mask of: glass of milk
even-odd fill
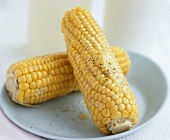
[[[111,45],[115,45],[120,46],[126,49],[134,51],[140,51],[145,49],[146,51],[152,46],[156,45],[158,43],[154,43],[157,37],[157,34],[159,30],[159,22],[161,13],[162,5],[161,0],[107,0],[105,4],[104,24],[103,28],[108,40],[110,44]]]
[[[63,35],[61,31],[61,22],[62,18],[64,15],[65,11],[69,10],[77,6],[81,6],[89,10],[90,10],[91,2],[90,0],[80,0],[82,1],[74,0],[29,0],[29,10],[28,25],[27,46],[27,50],[28,56],[34,56],[41,55],[58,52],[62,52],[66,50],[66,48]]]

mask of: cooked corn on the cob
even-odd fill
[[[9,94],[13,101],[23,105],[34,104],[36,104],[47,101],[53,98],[55,98],[59,96],[63,96],[71,92],[72,91],[76,91],[79,89],[77,83],[73,74],[73,70],[68,60],[67,55],[66,53],[57,53],[55,54],[51,54],[49,55],[36,57],[20,61],[10,66],[7,72],[6,86],[9,91]],[[116,47],[111,47],[114,54],[116,55],[119,62],[122,67],[125,74],[127,73],[130,67],[130,60],[128,55],[126,51],[125,52],[122,48]]]
[[[36,57],[20,61],[10,66],[7,72],[6,79],[6,86],[10,96],[14,102],[24,105],[41,103],[54,98],[65,95],[72,91],[75,91],[79,89],[77,83],[73,74],[73,70],[68,60],[67,55],[66,53],[59,53],[55,54],[51,54],[49,55]]]
[[[68,58],[74,70],[74,74],[76,78],[85,101],[87,108],[90,113],[95,124],[100,130],[104,134],[114,134],[129,130],[132,126],[136,124],[138,120],[138,107],[134,96],[124,75],[123,74],[119,64],[118,63],[116,58],[110,48],[105,36],[102,31],[100,27],[89,12],[82,8],[78,7],[66,12],[62,20],[62,31],[64,34],[65,42],[66,40]]]

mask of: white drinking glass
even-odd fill
[[[89,10],[90,10],[91,2],[90,0],[40,0],[29,0],[29,10],[28,27],[27,46],[27,50],[28,56],[42,55],[52,53],[65,51],[67,49],[66,48],[63,35],[61,31],[61,22],[62,18],[64,15],[65,11],[69,10],[77,6],[81,6]]]
[[[157,43],[154,43],[157,37],[157,35],[159,28],[159,22],[161,13],[162,5],[161,0],[107,0],[105,4],[104,24],[103,28],[108,40],[110,45],[113,45],[120,46],[126,49],[134,51],[140,51],[143,49],[147,50],[149,47],[154,45]]]

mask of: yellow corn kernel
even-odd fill
[[[27,66],[28,72],[30,73],[34,71],[33,67],[31,66]]]
[[[45,87],[47,86],[47,82],[45,78],[42,78],[42,86]]]
[[[35,59],[30,59],[30,61],[33,67],[33,65],[36,65],[36,63]]]
[[[37,88],[36,87],[36,82],[31,82],[30,84],[30,88],[33,89]]]
[[[107,97],[112,97],[115,93],[112,91],[111,91],[107,93]]]
[[[23,83],[26,82],[26,77],[27,76],[23,75],[19,77],[18,80],[19,83]]]
[[[32,81],[32,79],[31,74],[26,74],[26,81],[27,83],[31,83]]]
[[[108,108],[104,108],[102,111],[102,115],[105,117],[109,117],[110,116],[110,112]]]
[[[127,118],[129,115],[129,113],[125,110],[123,110],[122,113],[122,118]]]
[[[138,121],[138,117],[136,117],[133,119],[133,122],[135,125]]]
[[[113,89],[113,91],[117,93],[118,91],[119,93],[119,88],[116,86],[114,86]]]
[[[22,102],[23,100],[24,95],[24,91],[20,90],[19,89],[17,96],[18,101]]]
[[[103,116],[101,112],[99,112],[97,116],[97,118],[99,121],[103,120]]]
[[[113,113],[117,111],[118,110],[118,106],[116,105],[114,105],[114,106],[110,108],[110,113]]]
[[[13,71],[17,70],[21,67],[22,67],[21,63],[19,62],[16,64],[14,64],[13,69]]]
[[[38,71],[42,71],[42,65],[40,64],[36,67],[38,67]],[[38,60],[38,59],[37,58],[37,60]]]
[[[94,116],[95,114],[97,116],[99,112],[97,108],[95,108],[94,112]]]
[[[111,118],[104,118],[102,121],[103,124],[108,124],[111,120]]]
[[[30,66],[33,64],[29,61],[25,61],[26,64],[27,62],[27,66]],[[29,67],[27,67],[27,68],[28,68]]]
[[[25,67],[20,67],[20,72],[21,70],[22,74],[27,74],[28,72],[27,68]]]
[[[111,119],[117,119],[121,117],[121,112],[117,111],[111,115]]]
[[[46,71],[42,71],[42,77],[45,78],[49,75],[48,74]]]
[[[103,102],[105,104],[106,104],[111,100],[110,97],[104,97]]]
[[[98,105],[102,102],[96,101],[95,101],[95,106],[98,107]]]
[[[31,97],[35,96],[36,92],[36,90],[35,89],[31,89],[30,91],[30,95]]]
[[[47,64],[42,64],[42,70],[44,71],[48,71],[48,69],[46,65]]]
[[[33,81],[37,81],[37,76],[36,72],[32,72],[31,75]]]
[[[37,80],[36,83],[36,87],[40,89],[42,86],[42,81],[41,80]]]
[[[102,102],[103,100],[106,96],[104,95],[100,95],[98,98],[98,100]]]
[[[115,100],[115,104],[119,105],[120,104],[122,103],[122,98],[118,98]]]
[[[123,98],[123,102],[124,104],[128,104],[129,102],[130,101],[126,98]]]
[[[14,74],[17,78],[21,76],[22,74],[22,72],[18,69],[14,71]]]
[[[102,119],[96,122],[96,126],[98,127],[102,127],[100,128],[105,127],[105,125],[105,123],[104,125],[101,121],[103,118]],[[103,117],[103,116],[102,115],[102,117]]]
[[[126,105],[126,110],[129,112],[133,111],[132,110],[132,106],[129,104]]]
[[[101,103],[98,105],[98,110],[101,111],[105,108],[105,104]]]
[[[39,70],[36,74],[38,79],[42,79],[42,74]]]
[[[113,99],[111,100],[115,100],[119,99],[119,96],[116,94],[114,94],[111,98]]]
[[[29,90],[31,89],[29,89],[25,91],[25,95],[24,98],[30,98],[31,91]]]
[[[119,111],[123,111],[125,109],[125,105],[124,104],[120,104],[118,105]]]
[[[20,83],[19,86],[20,89],[25,91],[26,90],[29,88],[29,84],[27,83]]]
[[[135,112],[131,112],[129,116],[130,117],[128,118],[134,120],[132,119],[136,118],[136,114],[137,115]]]
[[[107,102],[106,107],[108,108],[112,108],[115,104],[115,102],[111,100]]]

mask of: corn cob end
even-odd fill
[[[12,97],[12,93],[16,92],[16,85],[15,87],[16,83],[15,85],[15,79],[14,75],[10,74],[12,75],[7,74],[6,83],[7,90],[10,92],[8,92],[10,97]]]
[[[17,98],[18,90],[19,87],[18,86],[17,79],[13,73],[9,73],[11,74],[7,74],[6,77],[6,87],[8,91],[8,94],[13,101],[19,104],[26,105],[24,106],[28,106],[30,105],[23,104],[21,100],[22,100],[20,97],[20,102]]]
[[[108,131],[109,131],[113,134],[115,134],[123,132],[130,130],[133,126],[131,121],[127,119],[121,118],[120,119],[116,119],[111,121],[107,124],[107,127]]]

